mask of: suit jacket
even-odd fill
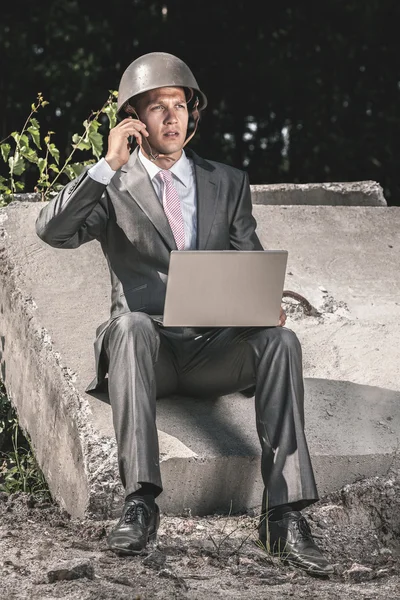
[[[97,328],[94,346],[96,363],[96,376],[86,390],[93,390],[101,384],[107,372],[107,364],[102,352],[103,338],[109,324],[118,316],[129,311],[141,311],[151,315],[162,315],[164,305],[170,252],[177,249],[173,235],[164,211],[146,171],[138,157],[138,148],[131,155],[129,160],[114,176],[108,185],[94,181],[85,171],[68,185],[40,211],[36,223],[36,232],[43,241],[56,248],[75,248],[94,239],[99,241],[108,264],[111,276],[111,304],[110,319]],[[246,172],[217,162],[204,160],[192,151],[186,150],[187,155],[194,161],[197,187],[197,250],[262,250],[262,246],[256,234],[256,222],[253,216],[249,182]]]

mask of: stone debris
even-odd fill
[[[85,578],[92,580],[94,577],[94,570],[93,565],[89,562],[69,561],[56,566],[55,566],[47,572],[47,578],[50,584],[59,581],[68,581]]]
[[[167,559],[166,554],[158,550],[156,550],[147,555],[149,556],[147,556],[143,561],[143,565],[150,567],[154,569],[158,569],[162,568],[165,564]]]
[[[176,585],[180,587],[186,591],[188,588],[188,586],[183,578],[179,576],[174,572],[170,569],[165,568],[161,570],[160,570],[158,574],[159,578],[173,579],[176,584]]]
[[[317,580],[271,556],[256,545],[258,517],[250,514],[170,517],[162,513],[158,539],[145,556],[119,557],[108,550],[105,536],[115,522],[73,519],[56,505],[33,500],[28,494],[0,495],[0,558],[1,600],[18,600],[67,598],[71,600],[113,599],[124,600],[207,600],[212,598],[288,600],[292,598],[331,600],[344,597],[353,600],[398,600],[400,585],[399,521],[400,509],[400,470],[394,470],[386,477],[376,477],[350,484],[321,500],[304,511],[316,541],[336,570],[328,580]]]
[[[351,567],[343,572],[343,576],[347,579],[357,583],[370,580],[374,577],[374,573],[373,569],[360,564],[354,563]]]
[[[347,305],[345,302],[336,300],[333,296],[328,294],[324,298],[322,305],[318,308],[321,313],[340,313],[340,316],[344,317],[349,315],[349,310]]]

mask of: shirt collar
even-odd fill
[[[191,169],[190,162],[183,149],[181,156],[177,162],[170,168],[171,173],[182,182],[185,187],[188,187],[190,183]],[[151,161],[144,156],[143,152],[139,148],[139,158],[149,175],[152,180],[155,177],[161,169]]]

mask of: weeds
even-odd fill
[[[232,500],[227,518],[224,521],[223,527],[219,533],[218,539],[217,539],[209,533],[209,539],[212,543],[215,549],[217,556],[220,556],[225,549],[229,556],[239,556],[243,547],[246,543],[254,534],[253,527],[250,532],[250,533],[244,536],[241,540],[236,540],[238,545],[231,545],[232,539],[241,528],[241,525],[236,526],[230,532],[226,532],[227,525],[229,520],[232,515]]]
[[[36,461],[29,438],[25,437],[18,423],[16,414],[7,396],[3,385],[0,381],[0,491],[9,494],[17,492],[23,492],[42,497],[45,500],[51,500],[51,495],[44,477]]]
[[[277,544],[271,545],[270,531],[269,526],[270,522],[269,520],[272,510],[268,508],[268,493],[266,493],[262,503],[262,513],[261,513],[258,525],[259,537],[255,542],[256,546],[264,552],[271,563],[278,561],[285,563],[287,555],[287,543],[279,539]]]

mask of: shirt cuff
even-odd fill
[[[98,182],[103,184],[108,185],[116,172],[110,167],[105,158],[101,158],[98,162],[89,169],[87,173],[92,179]]]

